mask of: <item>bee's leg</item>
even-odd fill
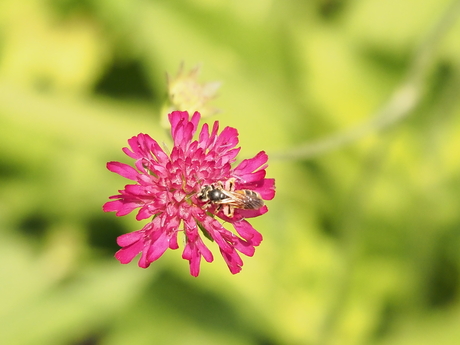
[[[230,205],[226,204],[228,205],[224,205],[223,210],[224,215],[229,218],[232,218],[234,214],[234,207]]]
[[[235,189],[235,178],[232,178],[228,179],[225,183],[225,189],[228,191],[232,191],[232,193]]]
[[[210,205],[210,201],[209,200],[207,201],[203,204],[201,208],[203,209],[203,210],[208,208]]]

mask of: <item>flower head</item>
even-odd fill
[[[234,168],[231,168],[240,149],[235,147],[238,143],[238,134],[236,128],[226,127],[219,134],[217,120],[210,131],[207,124],[203,125],[197,139],[193,140],[201,115],[197,112],[190,118],[187,112],[174,111],[169,116],[174,147],[169,155],[148,134],[140,134],[128,140],[130,148],[122,149],[126,154],[135,160],[135,168],[119,162],[110,162],[106,165],[109,170],[135,182],[128,185],[103,206],[105,212],[115,211],[117,216],[123,216],[138,208],[136,220],[151,219],[142,229],[119,236],[116,242],[122,247],[114,256],[122,263],[128,263],[140,253],[139,266],[145,268],[160,257],[168,249],[178,249],[178,233],[183,234],[185,242],[182,257],[190,262],[190,271],[193,276],[198,276],[202,257],[208,262],[213,262],[213,255],[203,241],[203,236],[213,240],[219,247],[222,256],[233,274],[237,273],[241,270],[243,262],[238,252],[251,256],[262,240],[262,235],[252,227],[246,219],[264,214],[269,210],[261,203],[253,207],[234,202],[235,198],[253,197],[268,200],[274,197],[274,179],[265,179],[268,156],[262,151],[253,158],[244,160]],[[211,199],[204,197],[204,191],[213,191],[222,197],[216,199],[213,193]],[[235,232],[229,230],[223,226],[219,219],[231,224],[234,228]]]

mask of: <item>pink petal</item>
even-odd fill
[[[142,232],[138,230],[133,232],[121,235],[117,238],[117,244],[122,247],[124,247],[129,246],[138,241],[143,237],[143,233]]]
[[[245,210],[241,209],[235,210],[235,215],[237,214],[242,216],[244,218],[252,218],[260,216],[268,212],[268,209],[266,205],[265,204],[262,208],[255,210]]]
[[[200,255],[196,252],[194,253],[197,255],[193,255],[189,261],[190,273],[192,276],[196,277],[199,275],[200,271],[201,255]]]
[[[168,114],[169,121],[171,125],[172,136],[174,139],[174,133],[172,132],[175,132],[177,128],[179,123],[185,120],[188,120],[189,116],[188,112],[186,111],[173,111],[172,113]]]
[[[251,173],[262,166],[263,165],[268,161],[268,157],[266,153],[263,151],[261,151],[254,157],[250,159],[246,159],[241,162],[234,170],[235,175],[238,176],[243,176]]]
[[[214,240],[222,251],[230,253],[232,250],[233,252],[233,247],[226,241],[224,237],[226,235],[231,237],[232,233],[226,229],[217,221],[213,219],[212,223],[214,223],[210,226],[205,226],[206,229],[210,235]]]
[[[121,200],[113,200],[115,201],[110,201],[104,204],[103,207],[103,211],[106,212],[111,212],[116,211],[116,216],[123,216],[128,214],[134,210],[135,209],[139,207],[139,204],[134,202],[125,202]]]
[[[235,274],[240,272],[242,268],[243,264],[243,262],[237,252],[234,250],[230,253],[226,253],[221,250],[222,257],[223,257],[225,262],[226,262],[229,269],[232,274]]]
[[[225,156],[223,162],[225,163],[229,162],[233,162],[235,158],[238,154],[239,153],[241,148],[237,148],[230,150],[225,153]]]
[[[215,149],[220,150],[218,151],[228,150],[234,147],[238,144],[238,132],[235,128],[229,127],[225,127],[223,131],[219,135],[215,144]]]
[[[107,202],[103,205],[103,211],[106,212],[114,212],[119,210],[122,206],[122,204],[120,200],[116,200]]]
[[[168,115],[171,123],[171,133],[176,147],[181,147],[185,148],[185,145],[191,141],[194,133],[195,133],[199,119],[200,119],[201,115],[197,112],[193,115],[191,121],[189,121],[189,116],[188,112],[175,111]]]
[[[123,264],[131,262],[133,258],[139,254],[142,250],[144,246],[143,239],[143,235],[141,231],[137,231],[122,235],[117,238],[117,243],[123,248],[118,251],[114,256]]]
[[[154,212],[159,210],[155,208],[149,208],[148,205],[144,205],[144,206],[140,208],[136,216],[136,220],[141,220],[149,218],[156,213],[157,212]]]
[[[202,127],[202,128],[199,135],[199,147],[203,148],[207,146],[207,143],[209,139],[209,130],[208,125],[206,122]]]
[[[143,242],[139,242],[134,245],[129,247],[122,248],[115,253],[115,258],[121,262],[119,263],[125,264],[130,263],[133,259],[135,257],[141,252],[143,247]]]
[[[199,274],[200,270],[201,256],[203,256],[207,262],[212,262],[213,258],[212,254],[209,250],[203,243],[199,237],[194,241],[188,241],[185,247],[183,253],[181,257],[189,261],[191,275],[197,277]]]
[[[151,137],[145,134],[141,133],[136,136],[134,136],[128,140],[128,145],[130,146],[131,150],[127,148],[123,148],[123,152],[128,155],[128,156],[137,160],[146,156],[146,152],[145,147],[146,142],[154,141]]]
[[[195,111],[190,121],[193,124],[194,128],[198,128],[198,125],[201,118],[201,114],[199,112]]]
[[[219,122],[215,121],[213,125],[213,127],[210,134],[208,134],[208,127],[206,124],[206,133],[203,133],[204,129],[204,127],[202,130],[200,134],[200,138],[199,147],[203,148],[204,149],[212,149],[217,139],[217,134],[219,126]]]
[[[253,189],[261,195],[262,199],[267,200],[271,200],[274,198],[275,194],[275,180],[273,179],[263,179],[263,184],[261,187],[257,187]]]
[[[135,169],[128,165],[123,163],[117,162],[108,162],[107,165],[107,169],[122,176],[131,180],[132,180],[136,181],[139,174]]]
[[[240,220],[242,221],[235,222],[232,224],[240,236],[248,241],[250,241],[252,245],[257,246],[261,243],[262,239],[262,236],[258,231],[254,229],[250,223],[245,220]]]
[[[178,233],[176,230],[171,236],[169,240],[169,248],[173,250],[178,249],[179,247],[177,239],[177,235]]]
[[[243,181],[242,185],[248,184],[262,180],[266,175],[266,171],[264,170],[258,170],[258,171],[251,173],[244,174],[238,175],[234,174],[240,179]]]
[[[163,231],[161,230],[157,230],[161,232],[160,236],[156,241],[152,243],[148,249],[148,253],[147,257],[149,262],[152,262],[156,260],[163,255],[163,254],[168,248],[169,247],[168,242],[168,238],[167,234]]]
[[[138,262],[138,266],[142,268],[148,268],[150,265],[152,261],[149,261],[148,258],[148,251],[150,247],[151,249],[151,244],[149,243],[144,243],[144,246],[142,251],[141,256]]]
[[[200,253],[204,258],[206,262],[211,262],[213,261],[213,257],[212,253],[203,242],[200,238],[196,243],[198,249]]]

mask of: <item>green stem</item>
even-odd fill
[[[425,39],[419,46],[414,55],[414,58],[403,81],[397,86],[387,102],[371,116],[369,120],[355,127],[340,133],[334,134],[319,140],[306,143],[294,148],[282,152],[270,154],[271,159],[288,160],[303,160],[310,159],[324,153],[335,150],[352,143],[374,132],[380,131],[394,124],[399,122],[410,114],[413,109],[418,105],[424,92],[427,77],[428,77],[437,49],[443,38],[454,24],[460,15],[460,0],[454,0],[428,33]]]

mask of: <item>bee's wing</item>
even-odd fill
[[[246,199],[247,199],[246,195],[238,192],[233,192],[225,190],[221,190],[221,192],[227,196],[227,198],[219,201],[218,203],[236,207],[239,208],[245,208]]]
[[[243,209],[258,209],[264,206],[264,202],[261,198],[259,194],[253,191],[249,190],[240,190],[233,192],[223,190],[222,192],[229,197],[221,201],[220,203],[232,206]]]

